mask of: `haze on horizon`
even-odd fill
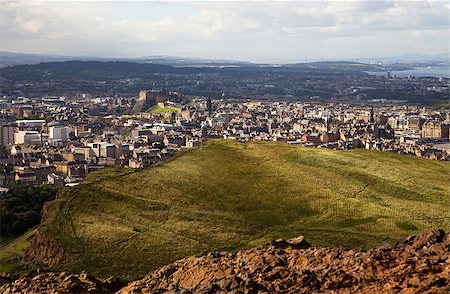
[[[382,57],[418,53],[430,55],[449,53],[450,24],[450,2],[437,0],[425,1],[377,1],[373,0],[335,1],[247,1],[243,2],[231,1],[131,1],[34,1],[19,0],[15,1],[1,1],[0,6],[0,49],[14,52],[105,57],[137,57],[153,55],[166,55],[245,60],[255,62],[300,62],[306,59],[355,58]]]

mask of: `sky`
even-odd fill
[[[450,1],[441,0],[423,1],[370,0],[340,1],[114,1],[47,1],[25,0],[14,1],[0,0],[0,50],[16,52],[84,56],[119,57],[135,57],[161,55],[219,58],[260,62],[297,62],[314,59],[364,58],[396,56],[413,53],[432,55],[436,54],[449,53],[450,41]]]

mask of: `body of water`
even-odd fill
[[[395,76],[401,78],[410,76],[419,77],[441,77],[450,78],[450,67],[418,67],[416,68],[411,70],[397,71],[391,71],[391,76]],[[387,72],[375,72],[367,71],[368,74],[380,76],[386,76]]]

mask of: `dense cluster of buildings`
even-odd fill
[[[298,146],[312,146],[339,149],[362,148],[413,155],[438,160],[450,160],[449,128],[450,114],[430,108],[416,106],[376,104],[372,107],[332,103],[213,100],[203,97],[183,97],[177,93],[154,90],[141,92],[138,99],[133,100],[114,97],[92,98],[88,95],[70,99],[62,97],[7,99],[0,100],[0,188],[18,184],[35,184],[76,185],[87,173],[100,170],[108,166],[121,166],[131,168],[147,167],[168,159],[181,149],[199,146],[208,138],[224,138],[245,142],[250,140],[279,141]]]

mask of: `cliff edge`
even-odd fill
[[[235,253],[223,252],[213,252],[201,257],[189,257],[165,266],[155,271],[144,278],[130,283],[116,292],[120,294],[134,293],[318,293],[450,293],[450,231],[437,230],[418,235],[412,235],[393,245],[384,245],[368,251],[349,250],[311,247],[302,236],[287,241],[277,240],[266,245]],[[34,276],[0,278],[0,293],[58,293],[91,292],[89,289],[99,292],[112,293],[118,282],[106,281],[99,281],[94,278],[87,278],[87,274],[75,275],[47,273]],[[67,280],[72,282],[70,289],[62,286]]]

